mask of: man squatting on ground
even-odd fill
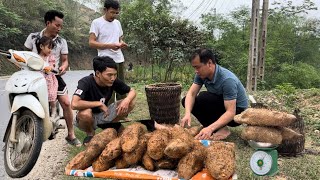
[[[74,110],[78,110],[74,124],[80,129],[86,132],[87,136],[84,140],[84,144],[88,143],[94,135],[95,131],[98,127],[103,128],[111,127],[117,129],[122,125],[119,123],[115,123],[127,116],[129,112],[131,112],[134,107],[136,94],[135,90],[127,85],[121,80],[117,78],[117,66],[114,60],[107,56],[98,57],[98,56],[93,59],[93,65],[94,73],[79,80],[77,88],[73,96],[71,104]],[[107,106],[108,103],[111,98],[113,91],[114,91],[122,95],[127,94],[127,97],[121,100],[115,102]]]
[[[191,125],[191,112],[204,127],[195,138],[198,139],[204,139],[221,140],[226,138],[231,134],[227,126],[234,127],[240,125],[233,120],[234,116],[245,110],[248,106],[248,101],[245,89],[239,79],[232,72],[225,68],[224,68],[217,64],[217,58],[211,50],[207,49],[197,49],[191,57],[191,64],[195,71],[195,77],[193,83],[189,89],[186,96],[182,100],[182,104],[185,108],[185,114],[180,123],[184,128],[185,124]],[[200,90],[204,84],[207,90],[200,92]]]

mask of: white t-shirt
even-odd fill
[[[53,39],[54,44],[54,48],[52,49],[51,54],[53,54],[56,60],[56,67],[57,69],[60,65],[60,56],[61,54],[65,55],[68,54],[68,46],[66,40],[58,35]],[[35,43],[37,38],[41,38],[45,29],[44,28],[41,32],[31,33],[27,38],[24,44],[25,47],[31,50],[36,53],[38,53],[37,50],[36,45]]]
[[[119,43],[119,38],[123,35],[123,31],[120,22],[116,19],[111,22],[105,20],[103,16],[101,17],[96,19],[92,22],[89,33],[94,33],[96,37],[96,41],[102,43]],[[124,57],[122,52],[121,49],[116,50],[108,49],[98,49],[98,56],[108,56],[112,58],[116,63],[119,63],[124,62]]]

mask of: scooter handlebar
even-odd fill
[[[7,51],[0,50],[0,54],[4,56],[6,56],[6,58],[10,59],[11,58],[11,54]]]
[[[59,73],[59,71],[50,66],[45,66],[47,67],[44,67],[43,71],[48,74],[48,73],[52,73],[58,75]]]
[[[59,71],[58,70],[52,69],[51,72],[55,74],[59,74]]]
[[[28,67],[32,69],[33,70],[46,72],[44,73],[52,73],[57,74],[61,73],[56,69],[52,67],[39,56],[38,54],[31,51],[16,51],[14,50],[4,51],[0,49],[0,55],[6,56],[8,60],[16,65],[21,68],[22,67]]]

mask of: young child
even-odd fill
[[[36,40],[36,46],[38,53],[42,58],[45,62],[46,61],[49,66],[51,66],[51,69],[54,69],[56,60],[55,59],[53,55],[51,55],[51,50],[53,49],[54,45],[54,44],[51,38],[44,36]],[[56,111],[56,103],[58,87],[58,82],[56,77],[54,73],[48,72],[44,73],[43,73],[47,82],[48,95],[49,103],[50,107],[51,117],[55,117],[57,116]]]

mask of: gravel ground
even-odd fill
[[[68,145],[64,138],[67,136],[67,130],[62,128],[56,136],[56,138],[52,140],[48,140],[44,142],[41,150],[40,155],[34,167],[30,173],[26,176],[22,178],[18,179],[25,180],[60,180],[63,178],[64,174],[64,168],[66,164],[66,162],[65,161],[68,155]],[[5,179],[14,179],[7,176],[6,175]],[[65,124],[64,120],[60,122]]]

